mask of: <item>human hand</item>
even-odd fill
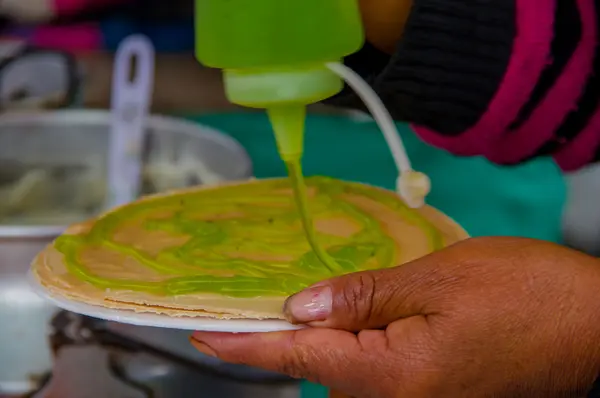
[[[389,53],[394,53],[397,44],[401,37],[414,0],[359,0],[366,37],[368,41],[380,50]]]
[[[258,334],[194,333],[193,344],[201,351],[229,362],[255,366],[320,383],[355,397],[444,397],[448,398],[493,397],[582,397],[600,373],[600,261],[563,247],[539,241],[515,238],[480,238],[465,241],[405,265],[391,269],[352,274],[321,283],[290,298],[285,307],[289,319],[296,323],[308,323],[311,327],[297,331]]]

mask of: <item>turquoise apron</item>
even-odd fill
[[[432,191],[427,201],[456,220],[473,236],[485,236],[496,235],[529,237],[557,242],[561,240],[561,212],[566,199],[566,185],[561,173],[550,159],[539,159],[518,167],[501,167],[493,165],[481,158],[459,158],[422,143],[406,125],[399,125],[401,135],[413,163],[413,168],[429,175],[432,180]],[[307,122],[304,166],[306,175],[322,174],[343,179],[358,181],[392,189],[395,184],[396,170],[387,146],[377,126],[371,121],[354,121],[346,117],[312,116]],[[253,160],[255,176],[259,178],[285,175],[285,169],[277,154],[273,136],[267,118],[262,114],[218,114],[192,118],[197,121],[221,130],[236,138],[248,151]],[[316,398],[327,397],[326,389],[304,382],[302,398]]]

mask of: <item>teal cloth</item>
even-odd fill
[[[428,198],[428,203],[443,211],[457,221],[473,236],[489,236],[496,235],[529,237],[557,242],[561,240],[561,212],[566,199],[566,184],[560,172],[550,159],[539,159],[518,167],[501,167],[493,165],[481,158],[459,158],[425,144],[418,139],[406,125],[399,124],[400,132],[415,169],[429,175],[432,181],[432,191]],[[311,116],[307,122],[304,166],[306,175],[324,175],[367,183],[387,188],[394,188],[396,171],[386,143],[376,125],[372,121],[360,122],[343,117],[321,116]],[[248,151],[253,160],[255,177],[285,176],[285,169],[278,156],[268,120],[264,114],[249,114],[241,113],[208,115],[192,118],[197,121],[221,130],[237,139]],[[327,396],[324,388],[306,383],[303,387],[303,398],[318,398]]]

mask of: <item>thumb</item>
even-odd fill
[[[434,311],[433,304],[445,284],[441,283],[438,268],[432,266],[436,259],[425,258],[394,268],[350,274],[319,283],[292,296],[285,303],[284,310],[287,320],[295,324],[307,324],[311,326],[341,329],[354,332],[366,329],[379,329],[398,319],[430,314]]]

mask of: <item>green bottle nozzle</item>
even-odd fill
[[[330,62],[337,62],[360,49],[364,42],[364,33],[358,0],[195,0],[196,56],[206,66],[223,69],[224,83],[228,99],[233,103],[248,107],[268,110],[281,154],[284,159],[299,159],[302,154],[303,131],[307,104],[319,102],[336,94],[344,87],[343,81],[325,65]]]
[[[298,104],[291,104],[287,105],[274,106],[267,109],[267,113],[271,122],[280,156],[284,162],[298,161],[302,158],[304,146],[304,132],[306,117],[306,106]]]

